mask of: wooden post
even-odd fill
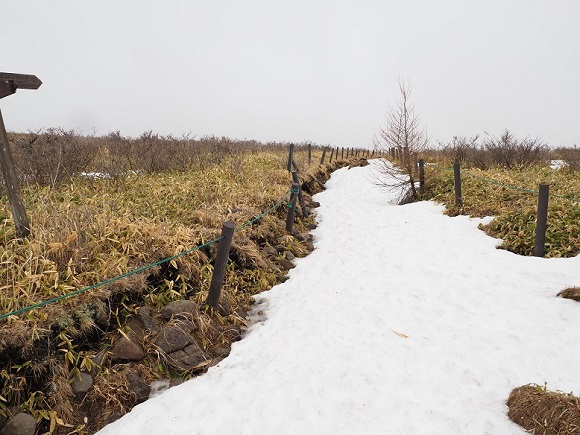
[[[312,146],[311,143],[308,143],[308,162],[310,166],[311,162],[311,155],[312,157],[311,150]]]
[[[344,159],[344,147],[341,147],[341,159]]]
[[[419,167],[419,176],[420,188],[420,192],[423,193],[425,184],[425,177],[424,164],[424,160],[422,159],[420,159],[418,163]]]
[[[337,160],[338,162],[339,158],[339,147],[337,147],[336,150],[335,156],[335,160]]]
[[[326,152],[327,150],[325,146],[323,149],[323,151],[320,163],[321,165],[324,164],[325,156],[326,156]]]
[[[305,219],[309,215],[305,205],[304,197],[303,196],[302,190],[303,189],[299,188],[298,193],[298,197],[303,216]],[[297,171],[292,171],[292,175],[293,183],[295,183],[299,185],[300,186],[299,176]]]
[[[222,238],[219,242],[218,246],[218,250],[215,262],[212,278],[206,303],[207,303],[216,310],[219,305],[219,300],[224,279],[228,260],[234,232],[235,230],[235,225],[231,222],[227,222],[223,224],[222,231]]]
[[[535,236],[535,245],[533,251],[534,256],[539,257],[543,257],[545,253],[545,240],[547,224],[548,205],[549,193],[549,184],[539,184],[539,192],[537,214],[537,218]]]
[[[459,207],[462,205],[461,181],[460,168],[460,164],[456,161],[453,166],[454,170],[454,175],[455,197],[455,205]]]
[[[300,187],[299,183],[292,182],[292,187],[290,201],[288,205],[288,211],[286,223],[286,231],[290,234],[292,231],[293,225],[295,217],[296,203],[297,196],[300,191]]]
[[[332,147],[330,156],[329,161],[329,163],[332,163],[332,161],[334,153],[334,147],[333,149]]]
[[[7,193],[12,210],[13,217],[16,229],[16,235],[20,238],[26,238],[30,233],[29,222],[21,195],[18,180],[15,169],[12,155],[2,115],[0,110],[0,167],[4,177]]]
[[[287,164],[287,168],[288,172],[291,172],[292,170],[292,166],[294,149],[294,145],[292,142],[289,146],[289,155]]]

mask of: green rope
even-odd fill
[[[71,297],[76,296],[97,288],[117,281],[160,265],[171,261],[199,250],[221,240],[224,236],[220,236],[207,242],[172,256],[144,266],[138,268],[123,274],[63,295],[34,304],[5,314],[0,315],[0,321],[11,316],[18,315],[36,308],[42,307]],[[286,199],[288,191],[276,204],[263,213],[235,229],[236,232],[252,224],[270,213],[281,205]]]

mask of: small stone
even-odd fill
[[[148,384],[142,378],[137,375],[133,373],[129,373],[126,377],[128,391],[134,395],[137,403],[141,403],[148,399],[150,389]]]
[[[313,223],[314,224],[309,224],[308,227],[309,230],[313,230],[317,228],[317,224]]]
[[[277,250],[277,253],[281,253],[285,251],[287,249],[282,245],[276,245],[275,249]]]
[[[316,201],[312,201],[310,204],[311,207],[315,208],[320,207],[320,203]]]
[[[283,283],[286,282],[290,277],[286,275],[280,275],[278,278],[282,284]]]
[[[136,318],[140,320],[146,330],[152,334],[156,334],[160,331],[160,327],[155,321],[152,317],[151,309],[148,307],[141,307],[137,313]]]
[[[173,378],[175,379],[171,379],[169,387],[170,388],[180,385],[186,381],[183,379],[177,378]]]
[[[310,253],[311,252],[314,251],[315,247],[312,241],[308,241],[307,243],[306,241],[306,247]]]
[[[296,267],[292,262],[284,258],[279,259],[279,261],[280,264],[284,270],[288,270],[292,269]]]
[[[139,361],[145,357],[145,352],[135,333],[129,332],[126,336],[122,336],[111,349],[111,358],[114,360],[122,360]]]
[[[213,350],[213,354],[217,356],[218,357],[224,358],[228,356],[230,352],[230,349],[227,347],[217,347]]]
[[[36,431],[36,421],[34,417],[30,414],[21,412],[15,415],[9,419],[7,423],[0,431],[0,435],[34,435]]]
[[[292,261],[296,258],[295,257],[293,253],[289,251],[285,251],[284,255],[287,260]]]
[[[100,369],[101,369],[106,360],[107,355],[108,353],[106,349],[103,349],[92,358],[92,363],[91,369],[86,371],[86,373],[87,373],[93,377],[95,377]]]
[[[178,301],[174,301],[169,303],[161,310],[161,314],[164,320],[170,320],[174,316],[180,315],[180,316],[188,318],[191,320],[198,317],[199,313],[199,309],[197,305],[194,301],[188,300],[182,300]]]
[[[91,388],[93,384],[93,378],[89,373],[79,372],[72,377],[71,387],[73,394],[83,394],[88,392]]]
[[[193,369],[200,364],[205,362],[209,360],[209,359],[203,350],[196,344],[192,344],[185,347],[181,350],[174,352],[169,355],[169,363],[174,367],[178,369],[185,370]]]
[[[155,341],[155,344],[166,353],[171,353],[180,350],[192,342],[190,332],[194,331],[195,326],[192,322],[184,320],[164,327]]]
[[[266,246],[263,250],[263,252],[267,255],[272,256],[276,256],[278,253],[277,249],[271,246]]]

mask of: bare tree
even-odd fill
[[[425,149],[428,143],[428,136],[424,128],[420,126],[418,116],[410,99],[411,88],[400,79],[399,84],[400,98],[396,107],[391,108],[386,118],[384,126],[380,127],[378,132],[375,136],[374,142],[375,148],[382,150],[391,156],[391,161],[382,160],[380,172],[387,177],[380,179],[380,184],[391,189],[403,188],[403,194],[406,200],[416,200],[418,195],[415,183],[415,159],[418,153]]]

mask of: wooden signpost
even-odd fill
[[[0,112],[0,168],[3,174],[8,196],[12,209],[17,237],[24,238],[30,234],[29,224],[24,205],[21,197],[17,175],[15,169],[8,139],[1,111]],[[36,76],[30,75],[0,72],[0,99],[15,93],[17,89],[38,89],[42,83]]]

